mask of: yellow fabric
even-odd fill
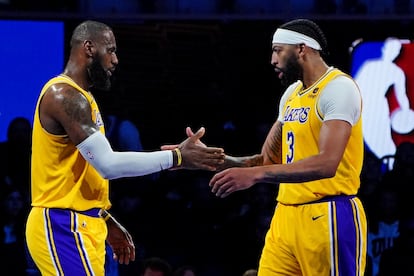
[[[282,144],[282,162],[286,164],[303,159],[310,156],[318,154],[318,140],[320,131],[323,121],[317,105],[318,99],[326,85],[334,78],[340,75],[349,76],[337,69],[334,69],[329,71],[324,75],[313,85],[306,89],[302,90],[303,87],[301,83],[297,86],[295,90],[288,99],[284,107],[284,116],[289,116],[296,110],[300,110],[301,114],[301,120],[285,120],[282,130],[282,134],[286,142]],[[362,167],[363,157],[363,139],[361,117],[356,124],[352,127],[352,133],[344,153],[344,156],[340,163],[335,176],[331,178],[307,182],[299,184],[291,183],[281,183],[277,199],[280,202],[286,204],[301,204],[314,201],[328,195],[356,195],[360,185],[360,172]]]
[[[328,275],[363,275],[366,267],[366,239],[367,231],[366,216],[361,202],[357,197],[340,202],[324,202],[300,205],[288,205],[278,204],[268,232],[267,232],[260,262],[258,276],[297,275],[315,276]],[[338,261],[340,257],[355,260],[355,266],[342,267]],[[342,247],[346,248],[346,254],[340,252]],[[345,245],[351,241],[354,246]]]
[[[26,236],[28,248],[36,264],[43,276],[65,275],[64,271],[68,271],[68,266],[79,271],[84,271],[87,275],[104,276],[105,249],[105,245],[104,241],[107,235],[107,229],[105,221],[99,217],[93,217],[73,212],[74,211],[63,210],[68,216],[68,220],[62,220],[62,217],[57,219],[61,224],[57,227],[52,225],[56,218],[52,218],[49,209],[33,207],[29,215],[26,231]],[[72,223],[68,226],[69,216]],[[82,267],[78,266],[82,263]]]
[[[101,208],[108,209],[111,205],[109,199],[109,182],[100,175],[82,156],[73,143],[69,140],[67,134],[62,136],[50,134],[43,128],[39,119],[39,104],[45,92],[52,84],[63,83],[69,84],[85,96],[90,104],[92,112],[92,119],[104,134],[104,127],[98,106],[92,95],[80,87],[69,78],[61,75],[52,79],[46,83],[42,90],[36,107],[33,126],[32,155],[32,185],[31,189],[32,197],[32,206],[69,209],[81,211],[87,210],[93,208]]]

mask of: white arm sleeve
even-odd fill
[[[343,76],[339,76],[326,85],[319,99],[319,109],[322,113],[325,120],[337,119],[346,121],[353,125],[355,125],[361,115],[362,99],[358,88],[355,82],[350,78]]]
[[[79,144],[76,146],[84,158],[106,179],[114,179],[124,177],[140,176],[149,174],[171,168],[173,165],[173,158],[172,151],[168,150],[164,151],[144,152],[114,152],[111,147],[109,142],[103,134],[99,132],[96,132],[90,136]]]

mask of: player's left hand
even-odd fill
[[[112,217],[107,220],[108,232],[107,240],[112,249],[114,253],[113,258],[119,262],[120,264],[124,264],[128,265],[130,261],[135,261],[135,246],[131,235],[116,219]]]

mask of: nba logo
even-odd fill
[[[411,60],[414,60],[414,43],[406,40],[390,37],[382,41],[369,41],[365,42],[361,40],[353,44],[352,55],[352,64],[351,73],[358,85],[360,89],[363,101],[362,116],[364,139],[367,148],[380,159],[395,155],[396,147],[403,142],[414,142],[414,95],[414,65]]]

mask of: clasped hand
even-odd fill
[[[195,134],[189,135],[193,131],[187,126],[186,131],[188,138],[179,144],[171,145],[165,145],[161,146],[161,150],[171,150],[178,147],[180,149],[182,156],[182,165],[178,168],[194,170],[199,169],[211,171],[216,171],[219,165],[223,164],[225,156],[224,151],[222,148],[206,146],[200,139],[204,136],[205,132],[205,128],[201,127]]]

